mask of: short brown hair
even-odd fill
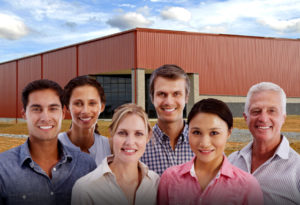
[[[115,133],[121,121],[127,116],[131,114],[135,114],[141,117],[143,120],[146,126],[146,134],[148,135],[152,130],[151,126],[149,122],[148,117],[143,108],[135,104],[131,103],[127,103],[120,106],[116,109],[112,118],[112,121],[110,125],[109,124],[109,129],[111,133],[111,135],[112,137]]]
[[[190,91],[190,81],[188,76],[183,69],[176,65],[172,64],[165,64],[158,68],[151,74],[149,86],[150,88],[150,96],[152,101],[153,101],[154,93],[154,84],[157,77],[161,77],[175,80],[180,79],[185,79],[185,92],[186,96],[188,96]]]

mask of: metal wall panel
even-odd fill
[[[300,97],[300,41],[287,39],[275,39],[255,37],[249,37],[225,35],[212,35],[183,32],[161,31],[150,31],[147,29],[144,30],[140,29],[137,34],[137,56],[138,68],[147,68],[154,69],[166,63],[178,64],[188,72],[194,72],[199,73],[199,90],[200,94],[216,95],[238,95],[245,96],[250,86],[258,82],[265,81],[271,81],[280,85],[286,92],[289,97]]]
[[[124,33],[121,35],[117,35],[106,38],[101,39],[80,45],[79,46],[78,58],[79,62],[79,75],[93,74],[97,74],[105,72],[110,72],[134,68],[135,56],[135,35],[133,31],[128,33]]]
[[[8,62],[10,63],[1,64],[0,67],[0,94],[1,98],[0,103],[0,116],[3,118],[15,118],[16,116],[16,62]]]
[[[55,81],[61,85],[63,88],[68,81],[76,76],[76,47],[74,46],[55,51],[48,53],[43,54],[43,70],[42,68],[43,75],[43,79],[47,79]]]
[[[27,84],[32,81],[36,80],[41,79],[41,56],[39,55],[37,56],[35,56],[24,59],[18,61],[18,107],[17,111],[18,113],[18,117],[21,118],[22,103],[21,94],[22,96],[22,91]]]

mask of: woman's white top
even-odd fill
[[[101,164],[92,172],[80,178],[75,184],[72,191],[72,203],[70,203],[74,205],[101,204],[109,204],[113,205],[120,204],[129,204],[129,203],[124,193],[118,184],[115,176],[111,170],[108,164],[112,162],[114,156],[112,155],[103,160]],[[146,165],[139,161],[138,165],[142,173],[142,179],[140,184],[136,191],[135,200],[135,205],[155,205],[156,203],[157,190],[159,181],[159,175],[152,171],[147,169],[149,168]]]
[[[108,138],[104,136],[94,133],[94,144],[89,148],[89,152],[90,156],[94,159],[97,165],[99,165],[105,157],[106,157],[111,154],[110,146]],[[62,144],[63,143],[66,147],[67,146],[80,150],[80,147],[77,146],[72,143],[69,138],[66,132],[62,132],[64,133],[59,133],[58,138]]]

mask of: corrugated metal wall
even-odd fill
[[[41,56],[34,56],[29,58],[23,59],[18,61],[18,111],[18,116],[19,118],[23,117],[21,115],[22,106],[21,95],[23,88],[30,82],[41,78]]]
[[[79,48],[79,75],[92,74],[98,74],[102,72],[109,72],[126,69],[130,69],[134,67],[135,57],[135,36],[134,32],[129,32],[121,35],[117,35],[110,38],[106,38],[80,45]]]
[[[68,81],[76,76],[76,47],[74,46],[72,47],[66,48],[52,52],[44,54],[43,57],[43,78],[46,79],[53,80],[60,84],[61,86],[65,86],[65,85]]]
[[[16,88],[16,62],[11,62],[0,66],[0,94],[1,98],[0,103],[0,115],[1,117],[14,118],[16,117]]]
[[[110,72],[125,69],[130,69],[134,68],[135,60],[135,31],[131,31],[87,42],[43,53],[17,60],[1,64],[0,65],[0,95],[3,100],[0,101],[0,117],[5,117],[10,118],[21,117],[22,104],[21,97],[22,89],[30,82],[37,79],[48,79],[56,81],[63,87],[69,80],[78,75],[97,74],[105,72]]]
[[[149,68],[153,69],[165,63],[172,63],[177,64],[184,68],[187,72],[194,72],[199,73],[199,90],[200,94],[222,95],[238,95],[245,96],[250,86],[258,82],[265,81],[271,81],[278,84],[283,87],[289,97],[300,97],[300,41],[284,39],[273,39],[254,37],[196,34],[196,33],[161,31],[146,30],[140,29],[137,34],[137,60],[139,68]]]
[[[178,64],[188,72],[194,72],[199,73],[199,88],[200,94],[222,95],[238,95],[245,96],[247,91],[252,84],[262,81],[272,81],[283,87],[289,97],[300,97],[300,41],[284,39],[270,39],[266,38],[205,34],[147,29],[136,29],[75,45],[39,54],[34,56],[0,64],[0,97],[5,100],[0,100],[0,117],[16,117],[17,111],[20,118],[21,104],[21,91],[27,83],[35,79],[46,78],[54,80],[64,86],[66,82],[77,75],[94,74],[139,68],[154,69],[166,63]]]

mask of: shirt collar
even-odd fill
[[[21,147],[19,156],[20,162],[19,160],[19,165],[21,166],[27,162],[28,160],[30,168],[31,167],[35,166],[34,165],[29,149],[29,138],[28,138],[25,143],[21,145]],[[69,149],[65,146],[58,140],[58,149],[60,153],[61,157],[60,162],[63,163],[65,163],[69,158],[70,160],[72,159],[72,155]]]
[[[281,141],[272,158],[276,156],[277,154],[280,158],[284,159],[288,159],[289,149],[290,149],[289,142],[286,137],[282,135],[282,137]],[[243,156],[245,158],[250,155],[250,157],[252,153],[252,149],[253,141],[252,141],[246,145],[240,152],[239,150],[239,155]]]
[[[223,160],[222,165],[218,173],[217,174],[216,178],[219,178],[221,174],[222,175],[231,178],[235,177],[233,171],[232,166],[229,162],[226,156],[223,153]],[[183,175],[189,173],[192,177],[196,177],[194,166],[194,162],[196,158],[196,156],[194,156],[190,161],[186,163],[184,167],[179,171],[179,175]]]
[[[114,155],[110,155],[103,159],[102,163],[100,164],[104,166],[98,166],[98,176],[99,178],[106,174],[110,174],[114,175],[112,171],[109,166],[109,164],[113,161],[114,157]],[[143,163],[140,161],[138,162],[138,166],[140,169],[142,174],[142,178],[147,177],[151,178],[152,177],[148,174],[149,172],[148,167]]]
[[[154,127],[153,126],[153,130],[154,136],[156,141],[160,142],[162,144],[163,141],[165,141],[169,140],[169,138],[159,127],[157,123],[156,123]],[[180,134],[179,136],[178,143],[188,142],[188,125],[184,120],[184,126],[183,130]]]

